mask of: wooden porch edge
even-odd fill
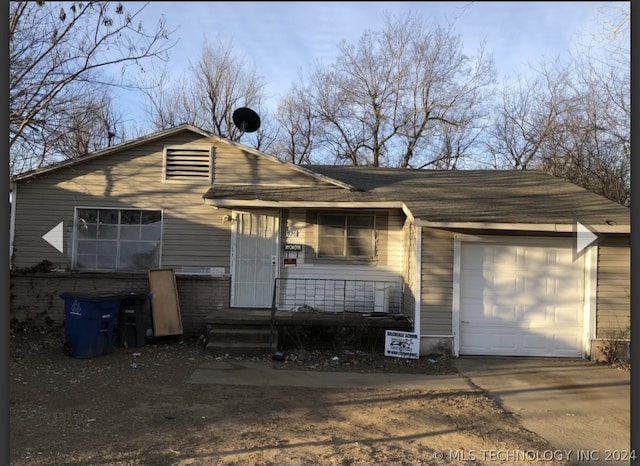
[[[278,310],[275,314],[275,325],[279,327],[286,326],[356,326],[379,327],[391,326],[395,329],[412,329],[413,323],[405,314],[387,314],[383,315],[374,313],[346,312],[297,312]],[[214,311],[204,318],[206,325],[271,326],[271,308],[228,308]]]

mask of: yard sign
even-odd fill
[[[419,359],[419,338],[418,334],[405,332],[394,330],[386,330],[385,345],[385,356],[402,358]]]

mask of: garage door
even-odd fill
[[[459,350],[460,355],[498,355],[531,356],[581,357],[583,352],[584,304],[585,281],[583,257],[574,262],[572,241],[540,244],[539,240],[524,240],[518,243],[501,244],[477,242],[461,242],[460,251]]]

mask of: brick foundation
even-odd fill
[[[74,293],[95,291],[114,294],[130,292],[147,292],[149,288],[148,276],[143,274],[54,273],[10,273],[10,319],[19,322],[32,322],[38,325],[64,325],[64,301],[59,295],[64,292]],[[204,318],[214,310],[227,309],[229,305],[230,281],[229,277],[189,276],[177,275],[176,279],[184,336],[197,336],[206,333],[207,329]]]

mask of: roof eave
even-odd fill
[[[524,223],[488,222],[432,221],[416,218],[414,221],[415,225],[419,226],[437,228],[460,229],[506,230],[521,231],[576,233],[576,223]],[[630,233],[630,225],[626,224],[591,224],[590,222],[589,227],[594,233]]]
[[[205,204],[213,206],[217,208],[225,208],[229,209],[246,207],[259,208],[361,208],[366,208],[371,209],[376,208],[403,209],[403,203],[396,201],[379,202],[361,201],[314,201],[286,200],[278,201],[272,200],[250,199],[245,200],[239,199],[216,199],[204,198]]]
[[[191,131],[206,137],[212,137],[211,134],[192,125],[185,124],[147,135],[131,140],[103,149],[93,152],[85,156],[57,163],[50,166],[25,172],[11,177],[11,181],[19,181],[37,176],[67,167],[82,163],[122,150],[128,149],[184,131]]]

